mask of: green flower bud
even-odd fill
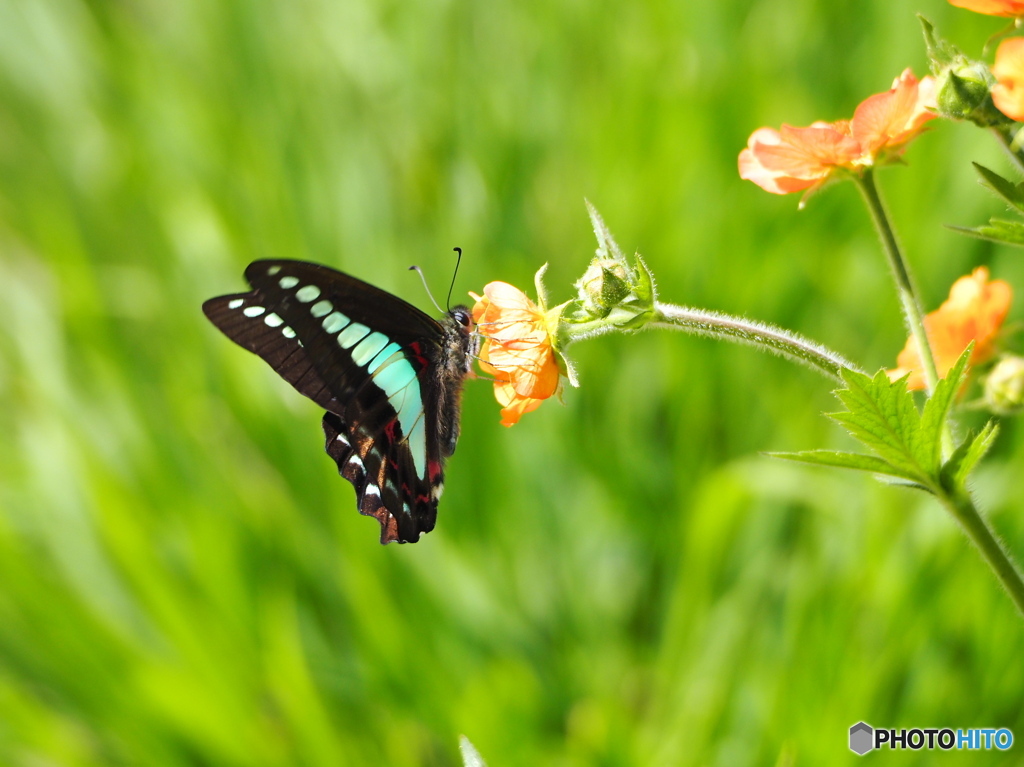
[[[1007,118],[996,108],[991,99],[990,90],[995,81],[987,66],[983,62],[964,59],[938,76],[937,106],[940,115],[950,119],[971,121],[982,127],[989,127],[1007,122]]]
[[[991,410],[998,415],[1007,416],[1014,415],[1024,410],[1024,358],[1012,355],[1006,355],[993,368],[985,382],[985,396],[986,402]]]
[[[982,127],[1008,124],[1008,120],[993,104],[989,91],[996,81],[985,62],[970,59],[957,47],[937,35],[933,25],[927,19],[919,15],[932,72],[936,78],[936,97],[938,114],[949,119],[970,121]]]
[[[620,261],[612,259],[594,259],[583,276],[576,284],[584,308],[593,315],[604,317],[630,294],[630,288],[626,268]]]

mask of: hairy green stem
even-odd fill
[[[939,499],[951,514],[956,518],[995,574],[1014,602],[1019,612],[1024,616],[1024,577],[978,511],[969,495],[962,493],[952,495],[948,493],[938,493]]]
[[[1015,136],[1012,134],[1010,125],[1000,125],[991,127],[992,132],[1011,159],[1018,171],[1024,173],[1024,151],[1021,147],[1015,140]]]
[[[841,381],[842,369],[855,370],[859,369],[838,354],[818,344],[789,331],[776,327],[724,314],[657,302],[654,306],[654,314],[644,327],[679,330],[693,334],[724,339],[755,346],[807,365],[831,377]]]
[[[903,257],[874,181],[873,170],[869,168],[854,179],[862,194],[882,243],[883,249],[888,259],[895,279],[905,318],[909,330],[917,345],[929,394],[933,391],[939,379],[934,359],[924,326],[922,311],[907,264]]]

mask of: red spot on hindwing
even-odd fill
[[[422,344],[418,341],[417,341],[410,344],[408,348],[412,353],[419,372],[421,372],[429,367],[429,361],[423,353]]]

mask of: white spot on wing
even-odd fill
[[[313,305],[310,310],[313,317],[320,318],[331,313],[333,310],[333,306],[330,301],[322,300]]]
[[[279,279],[279,284],[281,288],[287,290],[292,288],[299,283],[299,279],[293,276],[286,276]]]
[[[379,500],[381,496],[378,486],[374,484],[368,483],[364,491],[364,495],[370,495],[375,496]]]
[[[296,332],[288,326],[283,327],[281,332],[285,337],[290,339],[295,338]]]
[[[268,275],[273,276],[280,272],[281,268],[280,266],[272,266],[267,270]]]
[[[269,313],[264,319],[265,323],[270,327],[278,327],[282,325],[284,321],[281,317],[274,313]]]
[[[343,314],[339,312],[333,312],[322,321],[322,328],[329,334],[333,334],[338,332],[349,324],[349,319]]]
[[[228,309],[236,309],[242,306],[245,300],[242,299],[235,299],[230,301],[228,305]]]
[[[321,291],[316,285],[308,285],[299,289],[296,293],[296,298],[301,302],[308,303],[314,300],[320,296]]]
[[[251,318],[257,317],[264,313],[267,310],[263,307],[259,306],[251,306],[244,309],[243,312],[244,315]]]

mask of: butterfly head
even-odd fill
[[[447,311],[448,322],[446,324],[450,327],[448,345],[457,359],[461,360],[461,364],[455,366],[461,370],[462,375],[470,374],[472,366],[472,361],[478,353],[480,341],[478,335],[475,331],[475,325],[470,308],[464,305],[458,305]]]

